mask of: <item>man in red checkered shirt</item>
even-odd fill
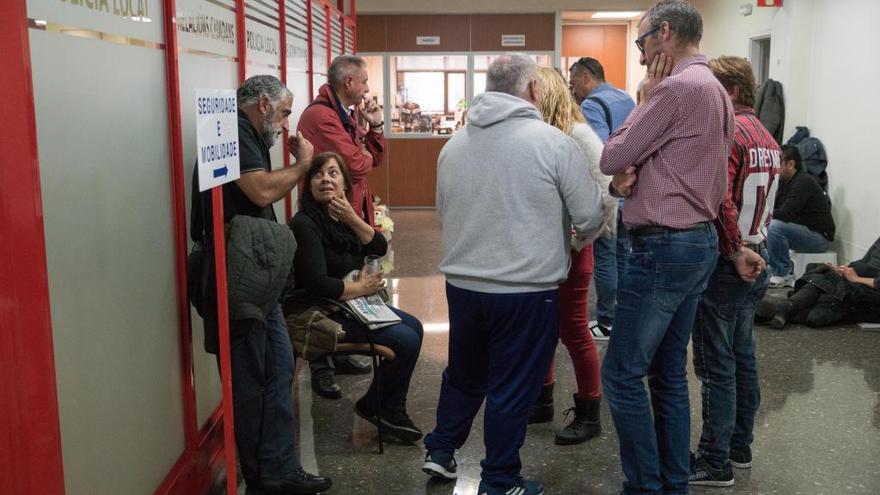
[[[616,193],[628,198],[623,219],[632,236],[632,251],[619,288],[617,314],[603,365],[603,386],[618,434],[625,494],[688,494],[690,415],[687,382],[687,348],[699,300],[718,259],[718,237],[713,223],[727,191],[727,161],[734,130],[734,111],[725,89],[710,71],[707,58],[698,52],[703,27],[699,11],[687,1],[659,1],[640,21],[636,45],[642,53],[640,63],[650,65],[644,82],[642,103],[632,112],[625,123],[609,137],[599,166],[604,174],[615,175],[612,186]],[[651,396],[650,402],[642,381],[647,375]]]
[[[734,484],[733,467],[750,468],[754,420],[760,401],[755,350],[754,313],[769,284],[769,273],[763,260],[768,257],[765,242],[778,183],[781,154],[778,144],[757,118],[752,108],[755,100],[755,80],[750,63],[741,57],[721,57],[710,61],[710,68],[728,92],[736,114],[735,140],[728,159],[728,192],[715,223],[719,236],[720,258],[706,290],[701,296],[692,336],[694,369],[702,384],[702,411],[703,425],[697,455],[691,465],[690,485],[729,486]],[[764,257],[753,264],[747,261],[758,257],[758,252]]]

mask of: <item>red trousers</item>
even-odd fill
[[[577,386],[577,396],[581,399],[596,399],[600,397],[600,360],[593,339],[588,327],[589,318],[588,309],[588,292],[594,264],[593,253],[593,245],[588,245],[579,252],[571,251],[571,266],[567,280],[559,287],[560,315],[560,339],[567,348],[573,364]],[[552,384],[554,380],[555,357],[544,380],[544,385]]]

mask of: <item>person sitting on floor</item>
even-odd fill
[[[788,298],[777,306],[770,324],[772,328],[781,329],[788,323],[803,323],[811,327],[822,327],[837,324],[864,322],[880,322],[880,238],[878,238],[867,252],[863,258],[846,266],[821,265],[817,264],[808,265],[808,270],[795,284],[795,289]]]
[[[325,152],[315,156],[306,175],[306,182],[301,201],[301,209],[289,223],[298,245],[294,261],[295,284],[297,289],[304,289],[306,296],[342,301],[378,293],[384,286],[382,273],[363,274],[355,281],[342,280],[349,272],[364,267],[364,257],[370,255],[384,256],[387,251],[387,241],[355,212],[346,196],[351,191],[351,180],[343,160],[337,153]],[[419,356],[423,335],[423,325],[414,317],[396,308],[389,308],[401,318],[402,322],[372,331],[346,311],[337,311],[328,317],[341,324],[347,342],[367,342],[369,337],[377,344],[389,347],[395,354],[394,360],[384,360],[376,372],[381,380],[382,428],[404,442],[414,442],[422,438],[422,432],[407,415],[406,403],[411,377]],[[369,389],[354,405],[355,413],[377,426],[376,401],[378,392],[375,377]]]
[[[770,280],[771,287],[792,286],[794,279],[789,250],[807,253],[820,253],[826,251],[834,238],[835,225],[831,212],[831,205],[828,197],[815,179],[803,169],[801,156],[796,147],[785,144],[782,148],[782,164],[780,170],[782,180],[776,195],[776,204],[768,230],[767,242],[772,276]]]

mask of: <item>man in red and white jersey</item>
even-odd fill
[[[755,350],[754,313],[768,286],[769,271],[765,271],[767,255],[765,242],[777,186],[781,154],[780,147],[754,114],[755,80],[750,63],[745,58],[721,57],[710,61],[709,66],[730,96],[736,115],[735,134],[728,161],[728,191],[715,222],[719,240],[719,261],[700,300],[693,330],[694,369],[701,382],[703,428],[696,457],[692,457],[690,485],[729,486],[734,484],[732,467],[750,468],[754,418],[760,402]],[[744,263],[742,258],[755,259],[759,254],[763,258],[754,263]]]

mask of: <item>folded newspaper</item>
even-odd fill
[[[344,302],[350,311],[363,323],[367,325],[370,330],[374,330],[386,327],[401,322],[401,318],[393,312],[389,308],[378,294],[373,294],[368,296],[362,296],[348,300]],[[359,270],[354,270],[345,277],[345,281],[353,281],[357,279],[359,275]]]

